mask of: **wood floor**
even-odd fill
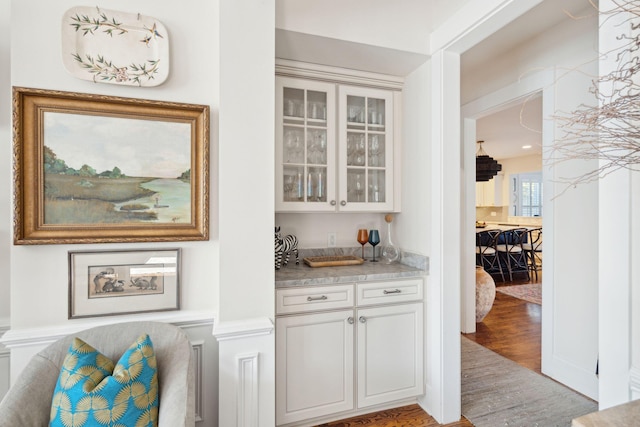
[[[476,333],[463,336],[482,345],[527,368],[540,374],[541,368],[540,358],[541,350],[541,306],[500,293],[496,291],[496,299],[492,309],[482,322],[476,325]],[[319,427],[353,427],[357,426],[380,427],[432,427],[441,426],[417,405],[412,405],[388,410],[320,425]],[[445,427],[474,427],[467,419],[463,418],[458,422],[446,424]],[[496,281],[496,286],[530,283],[522,280],[504,284]]]

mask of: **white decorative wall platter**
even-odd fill
[[[75,77],[100,83],[138,86],[157,86],[165,81],[169,73],[169,36],[163,24],[153,17],[92,7],[78,6],[70,9],[65,13],[62,22],[62,52],[64,67]]]

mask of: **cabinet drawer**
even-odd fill
[[[423,281],[420,277],[415,279],[399,280],[381,282],[359,283],[357,286],[357,306],[365,305],[382,304],[419,300],[423,299]]]
[[[353,285],[344,285],[321,287],[314,287],[296,288],[280,289],[276,291],[276,314],[284,314],[300,312],[305,312],[343,308],[351,308],[354,304],[354,296]]]

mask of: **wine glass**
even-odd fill
[[[366,229],[359,229],[358,232],[357,236],[357,240],[362,246],[362,257],[364,260],[364,246],[368,241],[368,230]]]
[[[379,261],[375,259],[375,246],[379,244],[380,243],[380,239],[378,230],[374,229],[375,230],[370,230],[369,235],[368,241],[373,247],[373,257],[371,261],[372,262],[377,262]]]

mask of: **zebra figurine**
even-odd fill
[[[279,270],[281,267],[283,259],[283,242],[280,235],[280,227],[275,228],[274,250],[275,254],[275,270]]]
[[[275,269],[279,270],[283,265],[287,265],[292,252],[295,254],[297,266],[299,264],[298,243],[297,237],[293,235],[287,235],[283,237],[281,236],[280,227],[275,227],[275,242],[274,246],[275,250]]]

